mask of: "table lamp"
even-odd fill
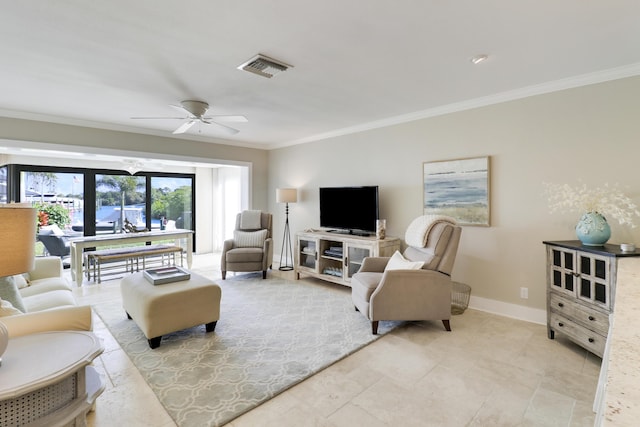
[[[280,265],[279,270],[284,271],[288,271],[293,270],[292,259],[293,256],[292,251],[288,216],[289,210],[288,204],[297,202],[297,189],[293,188],[276,189],[276,201],[279,203],[286,203],[285,213],[286,211],[286,218],[280,260]]]
[[[17,204],[13,203],[0,205],[0,238],[2,242],[0,246],[0,277],[11,276],[28,272],[34,268],[35,245],[36,235],[36,209],[29,204]],[[6,349],[8,342],[8,332],[5,326],[0,321],[0,366],[2,355]]]

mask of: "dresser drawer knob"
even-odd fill
[[[559,323],[558,324],[559,327],[563,327],[565,325],[561,322]]]
[[[589,338],[588,340],[591,344],[592,343],[595,341],[593,338]]]
[[[558,302],[558,306],[560,307],[564,307],[564,304],[560,302],[559,304]]]
[[[587,318],[591,321],[594,321],[596,319],[592,316],[590,316]]]

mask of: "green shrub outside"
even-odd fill
[[[46,213],[48,217],[48,220],[46,224],[40,223],[40,219],[38,225],[39,226],[56,224],[62,229],[71,222],[70,217],[68,210],[61,205],[57,204],[39,203],[34,203],[33,206],[35,208],[40,212]]]

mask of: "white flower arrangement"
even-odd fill
[[[615,219],[622,225],[626,224],[633,228],[635,225],[632,219],[636,216],[640,217],[640,213],[636,204],[627,196],[622,193],[617,184],[613,186],[605,184],[601,187],[590,189],[584,184],[577,187],[572,187],[567,184],[561,184],[545,183],[545,192],[548,198],[550,213],[570,211],[576,211],[581,214],[591,212]]]

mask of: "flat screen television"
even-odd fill
[[[335,231],[353,234],[371,234],[376,232],[376,221],[379,217],[378,186],[363,186],[361,187],[323,187],[319,188],[320,226],[324,228],[335,229]]]

